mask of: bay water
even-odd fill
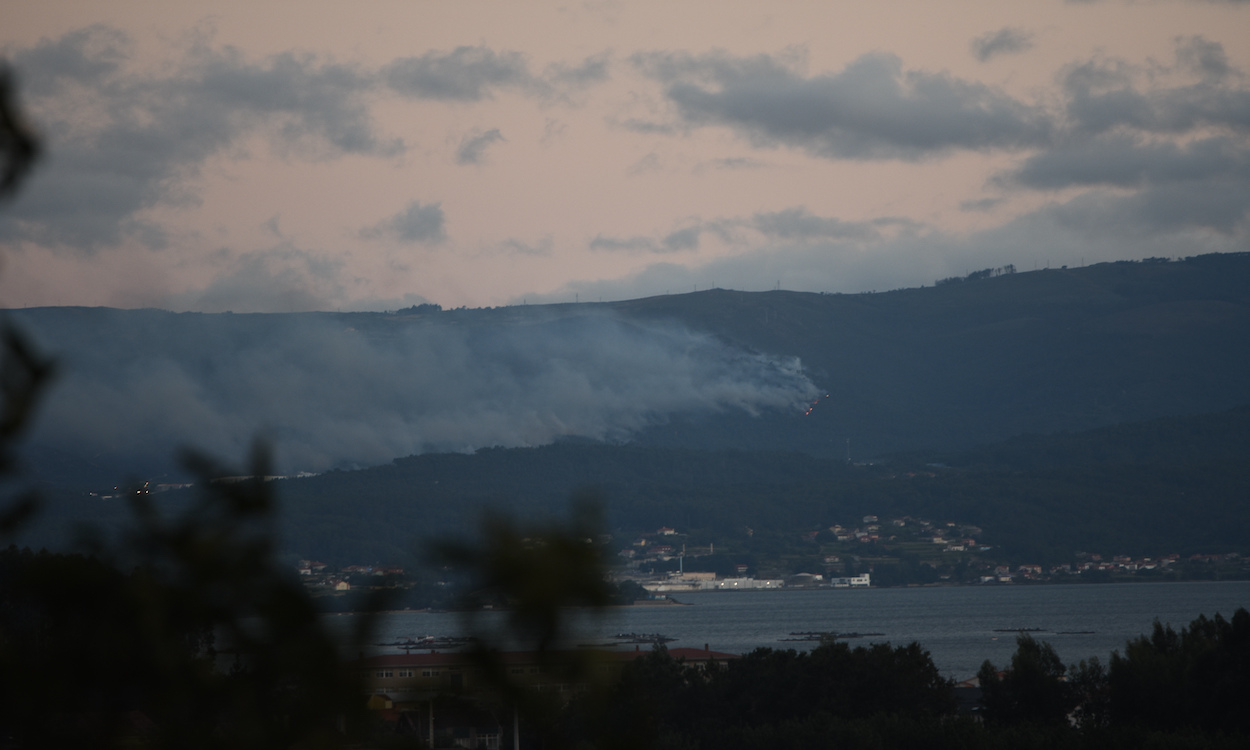
[[[1150,632],[1155,618],[1179,630],[1201,614],[1211,617],[1220,612],[1227,620],[1238,607],[1250,608],[1250,581],[1222,582],[967,586],[957,587],[704,592],[677,596],[682,605],[642,605],[612,608],[596,615],[569,613],[580,629],[579,643],[607,643],[621,633],[659,634],[672,639],[667,645],[743,653],[759,648],[810,650],[817,642],[792,640],[795,633],[816,632],[857,633],[862,635],[847,639],[852,646],[880,642],[902,645],[915,641],[927,649],[944,676],[962,680],[972,677],[985,659],[1002,668],[1009,663],[1020,629],[1052,645],[1066,665],[1096,656],[1105,663],[1113,649],[1122,651],[1127,640]],[[428,635],[453,636],[462,634],[463,620],[456,613],[402,611],[386,614],[375,639],[381,644]],[[376,653],[399,652],[396,648],[378,645]],[[646,649],[650,646],[621,645],[617,648]]]

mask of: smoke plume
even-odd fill
[[[368,465],[422,452],[541,445],[567,435],[619,441],[674,415],[726,411],[795,410],[798,414],[817,393],[797,361],[747,352],[699,332],[672,325],[643,324],[592,313],[561,317],[523,317],[515,308],[493,311],[451,311],[421,316],[366,314],[222,315],[50,307],[13,314],[60,361],[62,374],[39,420],[35,441],[94,461],[115,463],[119,472],[169,461],[179,447],[191,447],[225,459],[240,460],[258,435],[272,443],[279,470],[286,473]]]

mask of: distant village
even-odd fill
[[[978,542],[983,529],[960,522],[939,522],[908,516],[882,521],[877,515],[865,515],[857,527],[838,525],[795,533],[783,558],[760,563],[730,562],[740,554],[737,549],[688,543],[688,535],[667,526],[635,537],[615,554],[618,562],[609,573],[615,583],[633,582],[647,592],[650,601],[664,601],[670,594],[712,591],[832,588],[860,588],[885,585],[993,585],[1033,583],[1126,580],[1171,575],[1183,565],[1244,572],[1246,562],[1238,553],[1182,555],[1171,553],[1155,557],[1105,556],[1098,553],[1077,553],[1073,561],[1059,564],[1004,564],[994,559],[994,547]],[[320,561],[300,560],[297,570],[306,587],[321,595],[339,594],[358,589],[411,586],[411,580],[402,567],[355,564],[336,569]],[[921,581],[900,580],[894,572],[905,554],[923,574]],[[749,539],[755,532],[744,529]]]

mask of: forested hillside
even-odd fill
[[[852,457],[862,459],[903,450],[938,446],[971,447],[1026,433],[1073,431],[1163,416],[1209,412],[1249,403],[1250,331],[1250,254],[1200,256],[1177,262],[1152,261],[986,275],[925,288],[856,295],[820,295],[773,292],[758,294],[720,290],[613,304],[625,315],[647,318],[671,317],[763,351],[797,354],[815,383],[829,394],[802,424],[774,414],[749,422],[734,415],[678,421],[644,434],[642,440],[665,445],[790,448],[842,458],[849,440]]]
[[[397,460],[388,466],[275,482],[282,506],[284,544],[292,553],[333,562],[411,562],[429,539],[468,532],[487,508],[530,519],[565,515],[574,496],[592,497],[603,506],[607,528],[624,546],[636,535],[664,526],[678,528],[689,545],[708,545],[753,561],[805,554],[818,566],[818,547],[799,542],[803,533],[856,522],[867,513],[889,518],[908,516],[977,525],[984,531],[980,538],[1002,562],[1068,562],[1076,552],[1136,555],[1250,552],[1244,530],[1250,522],[1250,482],[1242,458],[1250,448],[1250,407],[1210,415],[1155,420],[1082,433],[1023,438],[965,453],[899,455],[879,463],[854,465],[793,452],[703,451],[569,441],[531,449],[486,449],[473,454],[434,454]],[[69,506],[99,516],[101,501],[78,501]],[[177,504],[180,493],[172,492],[160,502]]]
[[[1250,253],[1022,272],[978,272],[931,287],[853,296],[719,290],[614,303],[447,310],[428,305],[387,313],[221,316],[75,308],[21,311],[19,322],[60,361],[64,380],[52,391],[52,426],[80,432],[59,442],[53,429],[36,434],[23,458],[27,477],[57,499],[31,534],[36,543],[68,543],[67,522],[116,520],[121,503],[99,499],[125,483],[174,480],[179,446],[200,447],[237,462],[255,430],[277,450],[342,468],[279,483],[284,541],[291,553],[342,561],[410,559],[420,540],[467,529],[486,507],[527,515],[563,513],[572,494],[589,490],[601,498],[610,530],[623,536],[663,525],[683,528],[693,543],[733,544],[757,557],[781,554],[797,535],[869,514],[955,520],[984,528],[982,540],[1009,561],[1061,560],[1079,550],[1131,555],[1245,550],[1248,447],[1250,377]],[[348,458],[385,456],[374,469]]]

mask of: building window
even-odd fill
[[[403,670],[399,670],[399,677],[404,678],[410,678],[414,676],[413,670],[409,669],[405,669]]]
[[[378,670],[375,675],[379,678],[388,678],[393,677],[393,670]]]

